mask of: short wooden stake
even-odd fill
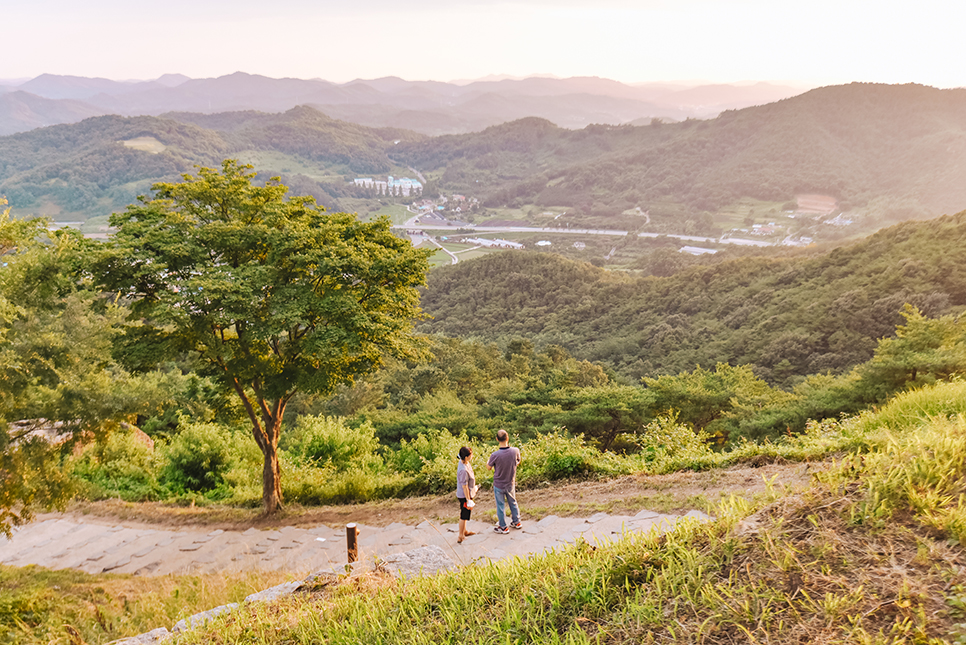
[[[346,525],[347,555],[347,562],[350,563],[356,562],[358,558],[358,544],[357,539],[359,531],[355,523],[350,523]]]

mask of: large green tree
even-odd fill
[[[160,358],[195,352],[210,373],[239,397],[251,421],[254,439],[264,455],[263,502],[266,513],[277,511],[282,499],[277,448],[285,406],[296,392],[330,393],[336,387],[376,368],[385,354],[404,356],[418,354],[419,344],[411,332],[414,319],[420,315],[417,286],[423,284],[428,266],[427,254],[392,233],[387,218],[361,223],[353,214],[324,212],[310,197],[286,197],[287,188],[276,178],[257,186],[251,168],[227,159],[220,169],[200,168],[196,176],[184,174],[182,182],[154,184],[155,195],[111,217],[116,231],[98,267],[104,286],[128,300],[139,324],[128,332],[122,350],[130,365],[144,369]]]

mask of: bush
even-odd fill
[[[287,452],[293,460],[321,467],[330,467],[340,472],[353,468],[365,470],[377,469],[382,466],[382,458],[378,455],[379,443],[372,425],[366,422],[357,427],[348,427],[341,418],[320,416],[301,416],[292,431],[282,434],[279,447]]]
[[[283,479],[283,496],[286,501],[307,505],[360,503],[369,501],[403,496],[415,491],[417,487],[417,478],[394,472],[375,472],[354,468],[338,471],[328,468],[320,468],[304,465],[294,465],[285,472]]]
[[[909,430],[920,426],[935,417],[953,417],[957,415],[966,415],[966,381],[958,379],[923,387],[896,395],[876,413],[869,417],[862,415],[864,428],[874,425],[894,430]]]
[[[610,456],[587,444],[583,436],[570,437],[558,427],[551,432],[540,436],[527,442],[521,449],[524,460],[518,471],[517,481],[522,484],[529,484],[588,475],[613,470],[604,466],[605,462],[617,463]]]
[[[194,492],[209,492],[223,486],[225,473],[231,468],[233,461],[232,447],[235,441],[231,431],[225,427],[214,424],[186,424],[163,452],[167,461],[162,472],[162,482],[175,493]]]
[[[392,463],[399,472],[416,475],[422,493],[443,493],[456,490],[456,474],[459,448],[465,445],[470,447],[474,454],[473,465],[476,470],[477,482],[481,480],[480,468],[485,468],[486,449],[478,443],[472,443],[464,433],[457,437],[444,430],[436,429],[425,433],[408,442],[402,441],[399,449],[393,456]]]
[[[105,440],[87,448],[74,464],[74,474],[88,484],[87,496],[92,499],[115,497],[131,502],[148,501],[158,499],[160,492],[157,475],[160,466],[153,449],[138,433],[117,431],[108,436]]]
[[[709,467],[717,461],[715,454],[709,445],[710,437],[705,433],[691,428],[678,422],[676,413],[657,418],[646,426],[639,440],[641,448],[640,456],[649,464],[648,470],[655,473],[662,473],[685,469],[700,469]]]

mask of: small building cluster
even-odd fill
[[[354,184],[362,187],[374,189],[378,195],[389,195],[414,196],[422,193],[423,187],[419,181],[407,177],[397,178],[388,175],[387,181],[376,180],[370,177],[362,178],[355,178]]]

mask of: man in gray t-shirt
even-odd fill
[[[523,460],[519,449],[509,446],[509,439],[507,431],[501,428],[497,433],[499,448],[490,455],[487,464],[488,469],[493,471],[493,486],[496,502],[498,523],[494,530],[498,533],[504,534],[510,532],[506,522],[505,511],[505,504],[509,505],[511,513],[511,519],[510,526],[516,529],[521,529],[520,514],[515,495],[515,478],[517,467]]]

